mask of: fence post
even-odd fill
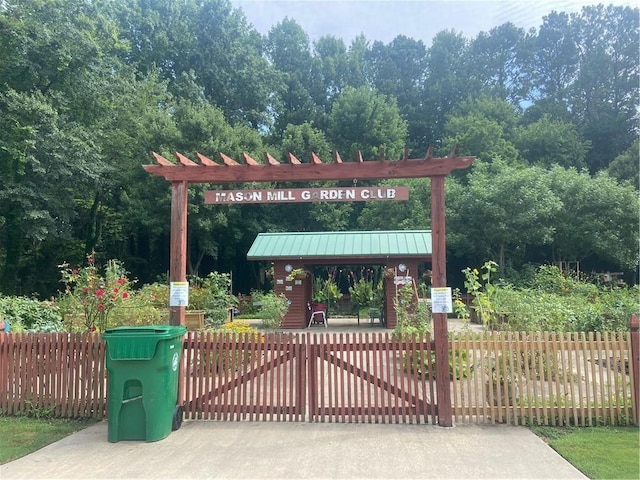
[[[632,383],[633,381],[633,414],[636,425],[640,425],[640,322],[637,315],[633,314],[629,322],[631,345],[630,359],[633,375]]]

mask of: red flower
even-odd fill
[[[82,293],[86,293],[85,294],[89,292],[89,288],[87,287],[83,287],[82,291],[84,292]]]
[[[78,269],[73,269],[72,272],[73,274],[77,274],[79,273]]]
[[[87,259],[88,263],[93,264],[94,262],[94,258],[91,256],[90,255]]]
[[[97,327],[95,325],[91,327],[91,332],[93,332],[97,331]]]
[[[114,293],[118,293],[119,292],[119,288],[117,287],[116,286],[113,290]]]
[[[104,291],[102,289],[98,289],[99,290],[96,290],[95,294],[97,295],[95,296],[102,297],[104,295]]]
[[[102,311],[103,309],[104,311],[105,307],[103,304],[98,304],[97,307],[97,309]]]
[[[122,295],[123,300],[124,299],[127,299],[129,296],[128,292],[124,292]]]
[[[126,279],[121,277],[117,279],[117,283],[120,285],[123,285],[126,281]]]

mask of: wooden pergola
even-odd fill
[[[433,287],[446,287],[446,272],[445,177],[455,170],[468,168],[474,162],[474,157],[458,157],[455,149],[448,157],[432,157],[433,150],[430,146],[424,158],[408,158],[407,149],[402,160],[397,161],[381,160],[364,161],[359,152],[355,161],[343,161],[338,152],[334,152],[332,162],[323,162],[315,153],[311,153],[309,162],[302,162],[289,152],[287,163],[281,163],[266,152],[264,163],[260,163],[244,152],[241,163],[220,152],[220,163],[198,153],[196,162],[180,153],[174,153],[178,163],[171,162],[157,153],[153,152],[156,164],[142,166],[150,174],[165,178],[172,186],[170,253],[170,282],[186,282],[187,248],[187,223],[188,187],[190,183],[227,184],[231,183],[290,182],[372,180],[399,178],[431,178],[432,281]],[[444,362],[438,361],[436,368],[437,399],[439,407],[439,425],[452,426],[451,401],[449,383],[447,313],[433,313],[435,350],[437,359],[448,359]],[[185,321],[185,306],[170,307],[170,322],[174,325],[183,325]]]

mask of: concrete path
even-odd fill
[[[159,442],[107,442],[107,422],[101,422],[23,458],[0,466],[0,479],[214,479],[312,479],[587,479],[525,427],[463,425],[450,428],[427,425],[338,424],[186,421],[180,429]]]

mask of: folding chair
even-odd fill
[[[310,315],[309,317],[308,328],[313,324],[324,324],[326,329],[328,325],[325,311],[326,307],[326,304],[313,304],[313,305],[309,302],[307,302],[308,311]]]

